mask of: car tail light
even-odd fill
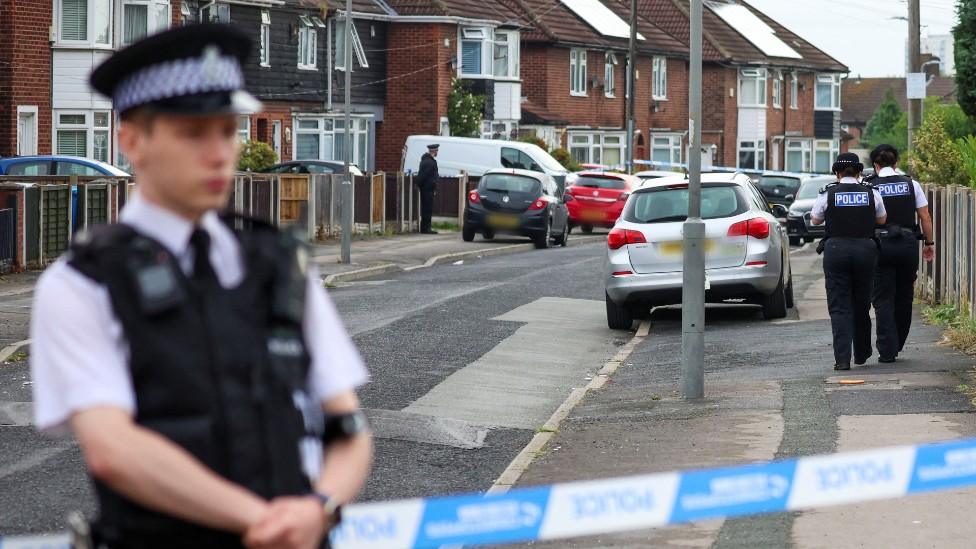
[[[469,193],[468,197],[469,201],[473,204],[479,204],[480,202],[480,196],[477,190],[473,190]]]
[[[547,202],[541,198],[539,198],[534,202],[530,205],[528,209],[534,211],[541,210],[545,208],[547,204]]]
[[[608,247],[611,249],[618,249],[627,244],[633,244],[646,243],[646,240],[644,236],[640,231],[616,228],[613,228],[608,235]]]
[[[728,236],[732,237],[739,236],[746,236],[758,239],[764,239],[769,237],[770,231],[770,226],[768,221],[763,218],[754,218],[747,220],[738,222],[732,225],[728,231]]]
[[[630,276],[634,274],[632,271],[617,271],[612,273],[612,276]]]
[[[752,261],[746,263],[746,266],[764,266],[768,265],[766,261]]]
[[[621,193],[618,197],[617,201],[625,201],[629,198],[630,194],[631,193],[624,192],[626,193]]]

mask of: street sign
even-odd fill
[[[907,99],[924,99],[926,96],[926,73],[908,73],[906,76],[906,83]]]

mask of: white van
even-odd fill
[[[568,172],[563,166],[544,150],[532,143],[502,140],[424,135],[414,135],[408,137],[403,151],[401,171],[417,173],[422,155],[427,152],[427,146],[435,143],[440,144],[437,160],[439,176],[456,176],[463,171],[470,175],[479,177],[491,169],[507,168],[524,169],[549,174],[562,186]]]

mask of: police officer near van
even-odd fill
[[[436,159],[440,144],[431,144],[427,146],[428,152],[422,156],[415,182],[419,188],[421,196],[421,211],[420,232],[424,234],[437,234],[437,231],[432,230],[432,221],[433,199],[436,192],[436,185],[438,177],[438,167]]]
[[[854,364],[864,364],[871,355],[871,321],[869,317],[874,270],[878,254],[878,246],[875,237],[875,225],[885,223],[887,217],[883,200],[875,190],[859,181],[864,166],[854,153],[843,153],[838,156],[831,169],[839,181],[825,186],[819,194],[811,212],[811,222],[815,225],[826,223],[826,233],[817,250],[824,254],[823,265],[833,340],[834,370],[851,370],[852,345]]]
[[[934,257],[933,225],[926,196],[919,183],[906,176],[898,174],[895,169],[899,156],[897,149],[887,144],[881,144],[871,151],[870,157],[877,175],[867,180],[881,194],[888,215],[887,224],[877,230],[881,248],[874,281],[873,302],[877,324],[876,330],[877,338],[876,345],[881,363],[893,363],[904,346],[911,326],[914,286],[919,265],[918,240],[924,239],[922,254],[926,261],[932,261]]]
[[[36,427],[45,432],[72,431],[80,446],[96,489],[100,515],[93,526],[94,547],[114,549],[231,548],[309,548],[325,546],[327,533],[340,519],[339,509],[362,489],[371,463],[372,442],[354,390],[366,381],[367,371],[313,269],[307,267],[303,243],[269,225],[216,213],[228,203],[239,150],[236,119],[243,113],[259,112],[260,103],[245,91],[241,64],[254,47],[245,33],[228,25],[203,24],[181,27],[148,37],[114,54],[92,73],[91,85],[112,99],[119,116],[118,143],[136,172],[137,190],[122,210],[119,224],[96,227],[78,237],[67,255],[48,268],[37,285],[32,322],[32,369]]]

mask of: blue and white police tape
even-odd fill
[[[939,444],[896,447],[801,458],[733,467],[647,475],[515,489],[503,494],[474,494],[351,505],[345,509],[343,522],[331,535],[334,549],[431,549],[447,546],[478,546],[575,537],[650,528],[707,519],[789,511],[883,499],[897,498],[917,493],[976,486],[976,438]],[[67,536],[0,538],[0,549],[66,549]]]

